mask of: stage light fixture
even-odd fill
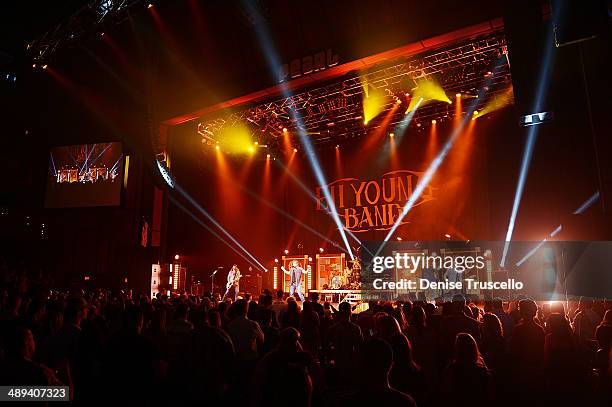
[[[268,159],[272,156],[269,154],[266,155],[267,159]]]
[[[336,145],[335,148],[338,149],[341,147],[338,145]]]
[[[396,241],[402,241],[402,238],[398,236],[396,239],[398,240]]]
[[[147,6],[148,9],[152,8],[153,6],[152,2],[151,4],[150,2]]]
[[[257,146],[259,144],[258,141],[256,141],[253,143]]]
[[[42,64],[42,69],[45,70],[46,70],[48,66],[49,65],[45,64],[43,66]]]
[[[434,119],[430,122],[435,125],[437,123],[436,119]]]
[[[473,117],[476,118],[483,116],[501,109],[512,104],[513,100],[513,94],[512,87],[507,88],[507,89],[500,93],[495,94],[485,105],[480,111],[475,112]]]
[[[393,138],[395,135],[392,131],[389,135],[389,137]]]
[[[553,112],[542,112],[521,116],[519,119],[519,125],[525,127],[537,125],[544,123],[549,122],[553,120],[554,116]]]
[[[251,153],[253,153],[255,151],[253,147],[249,147],[248,151]]]
[[[447,234],[444,234],[444,237],[447,239],[451,239],[451,235],[449,233],[445,233]]]
[[[218,145],[216,145],[215,148],[216,150],[220,150],[220,146]]]
[[[284,127],[283,130],[282,128],[283,133],[287,133],[288,131],[288,129]]]
[[[297,152],[297,148],[295,148],[294,147],[293,152]]]
[[[280,262],[279,261],[278,258],[275,258],[274,261],[276,263]]]
[[[462,94],[461,96],[461,93],[456,93],[456,97],[459,98],[461,98]]]
[[[415,108],[416,108],[418,100],[422,99],[422,105],[435,101],[451,103],[443,88],[435,79],[431,77],[427,79],[422,79],[417,82],[417,87],[414,92],[414,96],[411,100],[408,107],[407,112],[409,112]]]
[[[286,255],[289,254],[289,250],[287,249],[285,249],[284,252]]]
[[[321,253],[325,252],[324,251],[324,250],[321,246],[319,249],[320,254]]]
[[[175,260],[179,260],[180,256],[179,254],[176,254],[174,257]]]

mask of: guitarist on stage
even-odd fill
[[[226,297],[233,288],[234,291],[234,302],[236,302],[239,291],[239,279],[241,278],[241,274],[239,269],[235,263],[228,273],[227,278],[226,291],[221,301],[224,301]]]

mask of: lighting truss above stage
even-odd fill
[[[273,149],[281,144],[284,128],[291,137],[296,137],[296,121],[291,119],[297,115],[301,116],[304,131],[316,145],[338,144],[344,140],[365,135],[369,131],[381,125],[382,119],[398,100],[404,102],[387,124],[391,128],[402,119],[408,105],[407,101],[415,87],[417,81],[435,78],[452,101],[457,93],[461,93],[463,98],[477,102],[476,109],[480,109],[496,95],[508,90],[511,86],[511,77],[508,63],[506,43],[503,34],[498,32],[459,43],[442,49],[378,64],[360,72],[354,71],[320,87],[299,92],[290,97],[277,99],[229,111],[223,110],[201,118],[197,127],[203,143],[211,146],[217,143],[222,132],[233,126],[249,127],[254,141]],[[423,129],[433,118],[439,123],[453,118],[456,106],[445,102],[433,102],[420,107],[414,116],[413,125]],[[364,89],[363,82],[372,88],[385,92],[383,111],[366,125],[364,123],[362,102]],[[467,101],[462,110],[467,111]]]
[[[62,21],[38,38],[27,45],[27,50],[33,61],[41,65],[48,63],[60,50],[81,45],[84,40],[97,33],[103,33],[105,28],[119,24],[127,19],[131,14],[147,7],[151,3],[146,0],[94,0],[89,2],[68,18]]]

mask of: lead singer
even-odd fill
[[[290,296],[293,296],[296,290],[301,301],[304,302],[304,297],[301,286],[302,280],[302,275],[309,272],[299,266],[299,261],[295,260],[291,262],[291,267],[289,271],[285,270],[282,266],[283,273],[290,275],[291,279],[290,284]]]

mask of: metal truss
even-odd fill
[[[404,58],[375,66],[364,72],[354,72],[334,82],[287,97],[262,103],[236,111],[220,111],[213,117],[205,117],[198,123],[198,133],[205,144],[216,144],[220,130],[239,124],[246,124],[251,129],[253,138],[261,144],[276,145],[283,134],[283,127],[295,135],[297,128],[296,116],[301,118],[301,130],[310,136],[315,144],[336,143],[344,139],[359,136],[380,125],[381,119],[392,107],[396,100],[405,100],[405,93],[410,93],[416,86],[416,80],[435,77],[448,94],[459,92],[468,96],[482,95],[476,100],[478,109],[497,93],[506,90],[511,84],[510,72],[506,55],[506,43],[502,34],[497,33],[474,39],[457,45],[408,58]],[[386,93],[388,97],[384,110],[364,128],[362,101],[364,89],[363,83]],[[432,117],[441,122],[454,116],[454,106],[437,102],[420,107],[413,121],[419,125]],[[389,123],[398,123],[402,119],[405,108],[399,109]],[[484,87],[484,94],[480,91]]]
[[[104,27],[123,22],[130,14],[138,9],[146,8],[150,2],[143,0],[93,0],[79,10],[69,18],[61,22],[37,39],[28,44],[27,51],[35,63],[44,64],[51,60],[55,54],[64,48],[77,45],[84,39],[94,33],[103,32]]]

